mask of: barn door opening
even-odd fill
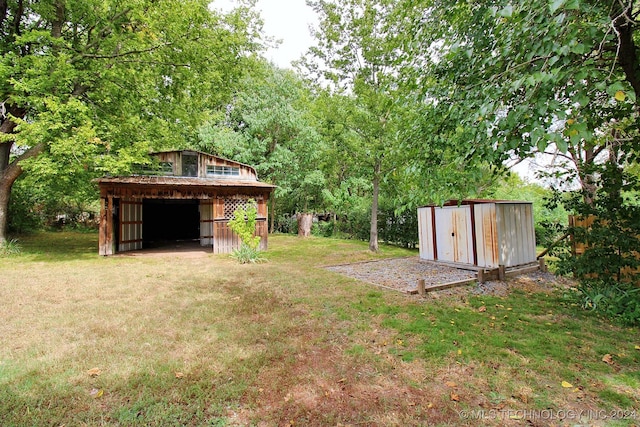
[[[186,241],[199,241],[200,237],[199,222],[200,218],[199,211],[199,200],[174,200],[148,199],[144,201],[143,234],[145,248],[154,248]]]

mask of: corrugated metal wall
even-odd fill
[[[533,218],[533,210],[531,204],[500,203],[496,205],[496,220],[500,253],[500,265],[513,266],[536,262],[536,257],[535,234]]]
[[[458,207],[445,207],[435,210],[436,240],[438,259],[444,261],[467,264],[473,264],[473,243],[472,236],[471,215],[469,206],[462,206]]]
[[[474,205],[476,239],[477,265],[489,268],[498,268],[500,264],[499,255],[498,238],[498,234],[496,222],[496,205],[492,203]]]
[[[420,257],[427,260],[435,260],[474,265],[487,268],[510,267],[536,262],[535,233],[533,223],[533,211],[531,203],[515,202],[477,202],[456,206],[434,207],[423,207],[418,209]]]
[[[420,257],[421,259],[430,260],[434,260],[437,258],[434,252],[434,241],[433,236],[435,236],[433,229],[433,213],[432,215],[433,208],[427,207],[418,208],[419,245]]]

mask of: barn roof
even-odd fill
[[[249,180],[222,178],[223,179],[174,176],[145,176],[131,175],[133,176],[111,177],[105,177],[97,179],[98,184],[122,184],[145,185],[187,186],[192,187],[238,187],[257,188],[272,189],[277,187],[277,186],[263,182],[253,180]]]

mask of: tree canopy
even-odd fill
[[[255,36],[257,22],[249,8],[239,8],[226,16],[210,10],[206,1],[127,1],[64,0],[30,1],[19,0],[0,3],[0,89],[1,93],[0,154],[0,242],[6,238],[6,211],[12,185],[26,168],[55,175],[56,171],[94,170],[98,173],[128,171],[132,163],[142,162],[151,147],[178,146],[193,138],[194,125],[199,122],[203,105],[215,105],[227,100],[230,85],[242,71],[242,62],[259,48]]]

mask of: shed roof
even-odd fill
[[[507,200],[483,199],[467,199],[459,200],[455,199],[444,202],[442,206],[455,206],[462,205],[483,204],[487,204],[491,203],[496,204],[533,204],[529,201]],[[419,207],[440,207],[440,205],[434,204],[430,204]]]

